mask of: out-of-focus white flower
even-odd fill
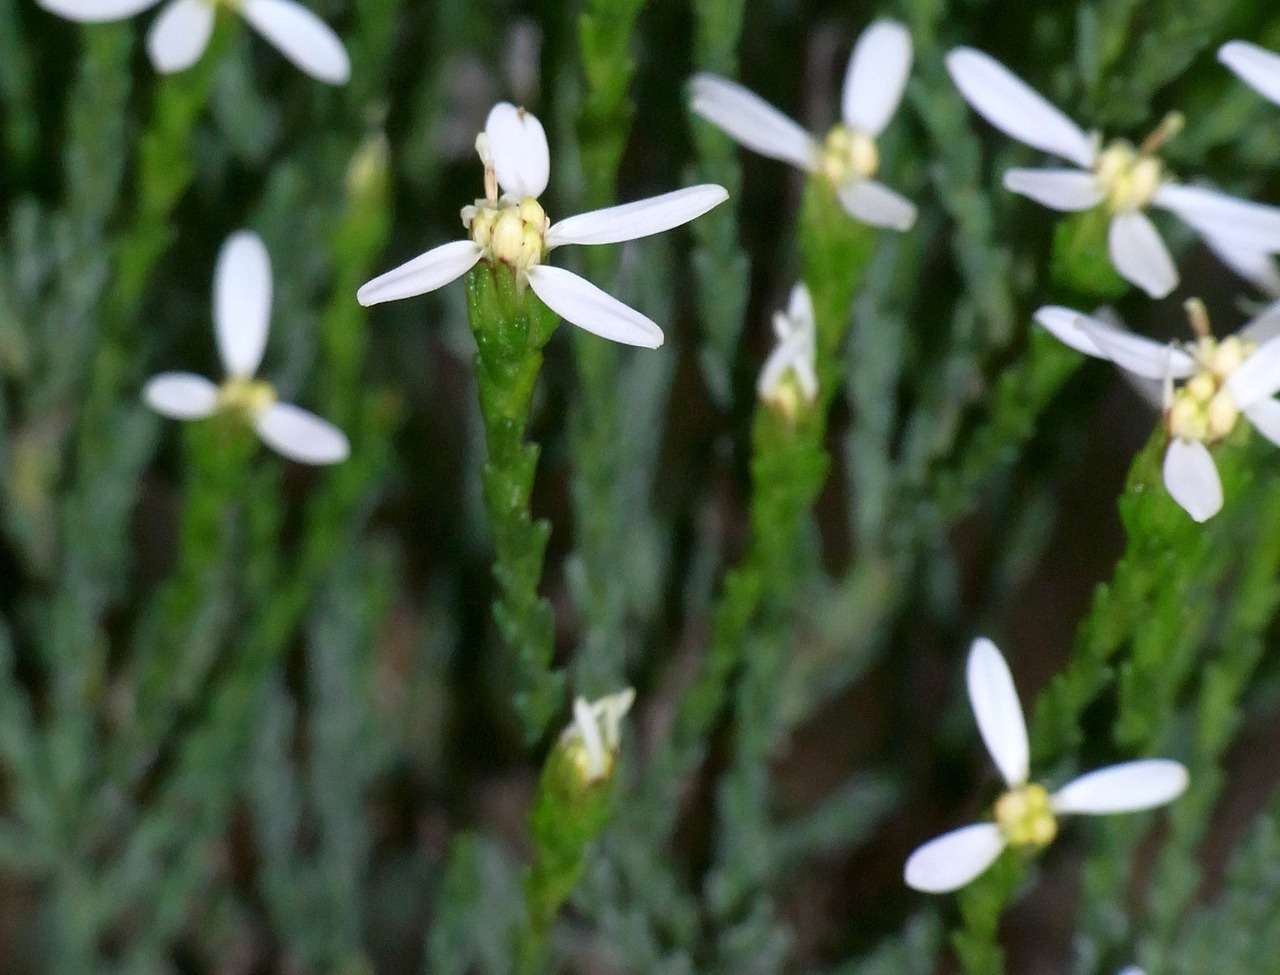
[[[1144,971],[1136,966],[1128,966],[1120,971],[1117,975],[1145,975]]]
[[[914,851],[905,864],[905,883],[923,892],[940,893],[961,888],[986,870],[1007,846],[1034,850],[1048,845],[1057,835],[1059,817],[1076,814],[1105,814],[1145,810],[1170,802],[1186,789],[1189,774],[1181,763],[1160,759],[1140,760],[1107,767],[1080,776],[1052,794],[1042,785],[1029,782],[1029,745],[1022,709],[1006,662],[990,639],[978,638],[971,647],[966,672],[968,693],[981,736],[1008,789],[994,805],[994,822],[971,825],[939,836]]]
[[[1280,300],[1280,266],[1271,254],[1239,245],[1231,241],[1206,236],[1204,240],[1209,249],[1229,268],[1240,277],[1249,282],[1267,297],[1273,300]]]
[[[811,296],[804,283],[797,283],[792,290],[786,312],[775,312],[773,323],[777,343],[764,364],[757,384],[759,398],[789,417],[795,417],[801,402],[812,403],[817,398],[818,384],[815,365],[816,349],[816,327]]]
[[[270,259],[261,239],[251,232],[238,232],[228,239],[220,252],[215,276],[214,315],[216,343],[227,377],[220,386],[196,374],[176,372],[158,374],[147,383],[142,394],[149,407],[166,416],[183,420],[200,420],[221,411],[240,415],[272,449],[289,458],[305,464],[330,464],[344,461],[350,453],[348,438],[333,425],[296,406],[279,402],[272,384],[253,378],[264,354],[269,327],[272,286]]]
[[[416,296],[435,290],[463,275],[482,259],[509,264],[545,304],[561,318],[602,337],[625,344],[656,348],[664,342],[663,333],[656,323],[570,271],[544,263],[551,250],[566,244],[601,245],[634,240],[666,231],[697,218],[729,198],[725,188],[712,184],[697,185],[640,201],[581,214],[552,224],[538,201],[550,178],[549,152],[543,126],[533,114],[504,102],[493,107],[475,146],[485,167],[485,197],[462,209],[462,220],[470,239],[441,245],[361,286],[356,297],[365,306]]]
[[[902,98],[912,62],[912,41],[906,28],[893,20],[880,20],[867,27],[855,45],[843,80],[842,121],[831,129],[821,144],[800,126],[741,85],[713,74],[695,74],[690,87],[690,110],[719,127],[740,144],[764,156],[789,163],[809,173],[820,174],[830,180],[848,214],[872,226],[906,230],[914,224],[917,210],[912,203],[874,179],[879,169],[879,153],[876,140],[891,119]]]
[[[1263,254],[1280,252],[1280,209],[1244,201],[1204,187],[1173,182],[1155,152],[1182,126],[1181,116],[1172,115],[1138,148],[1120,139],[1104,145],[1099,133],[1091,136],[993,58],[972,48],[957,48],[945,60],[952,79],[969,104],[992,125],[1026,145],[1068,160],[1080,168],[1011,169],[1004,174],[1005,187],[1058,211],[1086,211],[1104,205],[1110,214],[1108,246],[1112,264],[1124,278],[1158,299],[1174,290],[1179,280],[1173,260],[1145,210],[1152,206],[1171,211],[1200,234],[1234,247]]]
[[[1219,49],[1218,60],[1232,71],[1247,84],[1271,101],[1280,104],[1280,55],[1252,43],[1236,40],[1225,44]]]
[[[152,24],[147,39],[147,50],[153,64],[162,74],[186,70],[196,63],[208,45],[220,4],[241,14],[252,27],[298,68],[320,81],[336,85],[345,84],[350,78],[350,61],[344,46],[337,34],[313,13],[294,0],[170,0]],[[36,0],[44,9],[70,20],[97,23],[124,19],[157,5],[165,0]]]
[[[1171,438],[1162,471],[1169,494],[1196,521],[1201,523],[1220,511],[1223,501],[1222,487],[1209,447],[1231,434],[1242,413],[1257,431],[1273,443],[1280,444],[1280,402],[1273,397],[1280,391],[1280,317],[1264,315],[1242,328],[1236,335],[1220,340],[1212,337],[1203,304],[1193,299],[1186,304],[1195,337],[1191,342],[1162,344],[1071,309],[1055,306],[1041,307],[1034,319],[1063,342],[1088,355],[1109,360],[1138,377],[1162,382],[1165,424]]]
[[[569,749],[585,782],[591,784],[608,777],[612,772],[621,741],[621,723],[634,701],[634,689],[628,688],[620,692],[589,702],[580,696],[576,698],[573,705],[574,719],[561,735],[561,746]]]

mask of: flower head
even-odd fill
[[[1163,466],[1164,482],[1172,498],[1199,523],[1219,512],[1223,502],[1222,486],[1209,448],[1231,434],[1242,415],[1267,439],[1280,445],[1280,402],[1273,397],[1280,391],[1280,318],[1269,315],[1255,320],[1235,335],[1220,339],[1213,337],[1202,303],[1190,300],[1187,305],[1194,335],[1192,341],[1162,344],[1071,309],[1049,305],[1036,311],[1036,322],[1068,345],[1091,356],[1110,360],[1137,377],[1162,384],[1165,423],[1170,439]]]
[[[216,343],[227,377],[220,386],[203,377],[189,373],[163,373],[149,380],[142,394],[149,407],[166,416],[183,420],[203,419],[219,412],[234,414],[253,427],[262,440],[279,453],[303,464],[330,464],[344,461],[350,453],[347,437],[329,423],[296,406],[280,402],[272,384],[254,377],[266,347],[272,291],[270,258],[261,240],[251,232],[240,232],[230,236],[220,252],[215,277],[214,314]]]
[[[1008,846],[1033,851],[1045,847],[1057,836],[1059,818],[1077,814],[1104,814],[1139,811],[1166,804],[1181,794],[1189,783],[1186,769],[1179,763],[1161,759],[1141,760],[1110,766],[1082,775],[1051,794],[1043,785],[1029,782],[1029,745],[1022,709],[1006,662],[992,641],[980,637],[972,645],[966,668],[968,694],[982,738],[1008,789],[995,803],[992,822],[971,825],[949,832],[921,846],[908,858],[903,875],[908,886],[929,893],[949,892],[965,885],[986,870]]]
[[[1219,49],[1218,60],[1230,69],[1242,80],[1272,102],[1280,104],[1280,55],[1254,44],[1238,40],[1226,43]]]
[[[728,198],[725,188],[712,184],[694,186],[640,201],[585,213],[552,224],[538,199],[549,184],[549,152],[543,126],[533,114],[504,102],[493,107],[476,147],[485,169],[485,197],[462,209],[462,221],[470,236],[467,240],[441,245],[363,285],[356,296],[364,306],[421,295],[456,280],[481,260],[510,266],[546,305],[563,319],[598,335],[625,344],[656,348],[663,343],[663,332],[651,319],[613,298],[577,274],[545,263],[553,249],[568,244],[596,245],[618,243],[657,234],[697,218]]]
[[[162,74],[185,70],[198,62],[212,36],[219,5],[240,13],[251,26],[297,67],[317,80],[336,85],[345,84],[350,78],[350,62],[344,46],[336,34],[313,13],[294,0],[170,0],[152,24],[147,39],[147,50],[153,64]],[[164,0],[36,0],[46,10],[68,19],[81,22],[107,22],[123,19],[155,6]]]
[[[759,398],[788,417],[794,418],[802,404],[812,404],[817,397],[818,385],[815,367],[816,345],[816,329],[812,301],[807,286],[798,282],[792,290],[786,312],[775,312],[773,323],[777,343],[764,364],[757,383]]]
[[[806,172],[827,178],[847,212],[860,221],[875,226],[907,231],[915,222],[915,205],[875,180],[880,164],[876,140],[899,106],[910,71],[913,50],[910,35],[904,26],[892,20],[880,20],[866,29],[854,47],[844,80],[842,98],[842,118],[819,143],[800,126],[739,84],[704,72],[692,78],[690,110],[720,128],[740,144],[770,158],[788,162]]]
[[[1260,254],[1280,253],[1280,209],[1240,200],[1205,187],[1180,184],[1169,176],[1156,152],[1182,125],[1181,115],[1170,115],[1139,147],[1119,139],[1104,145],[1100,134],[1087,135],[1080,127],[990,56],[968,47],[950,51],[945,62],[952,79],[971,107],[999,130],[1029,146],[1070,161],[1080,168],[1011,169],[1004,174],[1005,187],[1058,211],[1085,211],[1104,205],[1109,216],[1108,248],[1112,263],[1121,276],[1153,297],[1165,297],[1178,285],[1178,275],[1171,256],[1145,211],[1152,206],[1170,211],[1201,234]]]
[[[621,722],[633,703],[635,695],[631,687],[620,692],[589,702],[580,696],[576,698],[573,705],[574,719],[561,735],[561,747],[568,750],[584,781],[590,785],[611,776],[621,740]]]

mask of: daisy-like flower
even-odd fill
[[[1186,305],[1195,340],[1183,343],[1162,344],[1071,309],[1051,305],[1037,310],[1035,320],[1063,342],[1088,355],[1112,361],[1135,376],[1162,384],[1164,417],[1170,440],[1163,464],[1163,478],[1170,495],[1196,521],[1201,523],[1220,511],[1223,501],[1222,485],[1209,448],[1231,434],[1242,415],[1267,439],[1280,445],[1280,403],[1274,398],[1280,387],[1280,317],[1266,315],[1245,326],[1236,335],[1217,340],[1212,334],[1204,304],[1194,299]]]
[[[227,377],[220,386],[199,375],[179,372],[163,373],[152,378],[144,387],[143,399],[155,411],[178,420],[200,420],[217,413],[233,413],[249,424],[266,444],[284,456],[304,464],[333,464],[345,460],[350,453],[348,438],[331,424],[296,406],[279,402],[272,384],[254,377],[264,353],[268,334],[272,291],[271,263],[265,247],[256,234],[241,231],[230,237],[221,249],[215,274],[214,313],[216,343]]]
[[[1219,49],[1218,60],[1259,93],[1271,101],[1280,104],[1280,55],[1252,43],[1237,40],[1226,43]]]
[[[1169,295],[1179,281],[1172,257],[1145,211],[1152,206],[1170,211],[1202,235],[1264,255],[1280,251],[1280,209],[1244,201],[1204,187],[1173,182],[1156,152],[1182,125],[1181,116],[1171,115],[1140,147],[1119,139],[1104,145],[1100,134],[1087,135],[1081,128],[993,58],[975,49],[959,48],[949,53],[945,62],[952,79],[970,105],[992,125],[1027,145],[1070,161],[1080,168],[1011,169],[1004,174],[1004,187],[1058,211],[1085,211],[1103,205],[1110,215],[1108,246],[1111,262],[1121,276],[1157,299]]]
[[[740,144],[764,156],[789,163],[806,172],[829,179],[846,211],[854,218],[874,226],[906,231],[915,223],[916,209],[912,203],[875,180],[880,160],[876,140],[891,119],[901,101],[912,63],[912,42],[906,27],[894,21],[880,20],[867,27],[854,47],[843,82],[841,122],[832,127],[821,144],[792,120],[738,83],[705,72],[694,76],[690,84],[691,110],[727,133]]]
[[[991,640],[980,638],[974,642],[967,661],[967,689],[981,736],[1008,789],[994,804],[993,822],[970,825],[938,837],[915,850],[905,864],[904,879],[911,888],[930,893],[948,892],[963,887],[986,870],[1007,846],[1032,852],[1046,846],[1057,836],[1059,817],[1078,814],[1104,814],[1139,811],[1166,804],[1181,794],[1188,784],[1188,772],[1180,763],[1161,759],[1141,760],[1110,766],[1082,775],[1051,794],[1043,785],[1029,782],[1029,745],[1022,709],[1006,662]]]
[[[365,306],[422,295],[461,277],[481,260],[510,265],[545,305],[565,320],[595,334],[624,344],[654,348],[661,346],[665,337],[656,323],[570,271],[544,263],[553,249],[568,244],[599,245],[630,241],[666,231],[697,218],[729,198],[725,188],[712,184],[697,185],[648,199],[577,215],[552,224],[538,200],[548,185],[550,168],[549,152],[543,126],[532,113],[501,102],[490,111],[484,131],[477,139],[477,150],[485,167],[485,197],[462,209],[462,220],[470,239],[441,245],[361,286],[356,297]]]
[[[816,327],[811,297],[804,283],[797,283],[792,290],[786,312],[775,312],[773,323],[777,343],[764,364],[757,383],[757,391],[760,399],[789,417],[796,416],[801,403],[812,404],[817,397],[818,383],[815,366],[816,346]]]
[[[342,41],[322,20],[295,0],[168,0],[164,9],[153,22],[147,37],[147,50],[154,67],[162,73],[180,72],[194,65],[204,52],[212,35],[219,6],[223,6],[242,15],[252,27],[297,67],[317,80],[334,85],[346,84],[350,76],[350,61]],[[99,23],[127,18],[159,4],[165,0],[37,0],[40,6],[53,13],[73,21]]]
[[[612,774],[621,739],[621,723],[634,701],[634,689],[628,688],[620,692],[591,702],[581,697],[576,698],[573,705],[574,719],[562,734],[560,744],[569,752],[585,783],[592,784],[600,781]]]

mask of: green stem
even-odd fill
[[[827,413],[840,379],[842,363],[840,348],[850,326],[853,300],[872,253],[876,233],[846,216],[829,185],[814,179],[807,188],[801,215],[800,238],[805,280],[813,300],[817,331],[818,400],[791,419],[765,404],[757,404],[752,434],[750,540],[747,553],[724,579],[721,599],[713,611],[711,640],[700,676],[681,702],[670,744],[654,761],[662,795],[651,811],[669,830],[676,806],[672,794],[702,758],[710,731],[722,709],[732,676],[742,659],[752,629],[767,602],[785,607],[798,539],[825,482],[831,460],[825,445]]]
[[[483,472],[484,497],[494,536],[495,553],[494,576],[499,590],[494,607],[495,620],[512,658],[515,706],[526,738],[531,744],[541,738],[563,701],[563,675],[551,668],[554,649],[554,619],[550,603],[538,593],[550,529],[548,521],[532,519],[530,498],[539,452],[538,446],[525,440],[534,391],[542,362],[542,350],[559,321],[518,279],[511,267],[484,262],[468,273],[466,283],[469,319],[477,344],[476,373],[488,453]]]

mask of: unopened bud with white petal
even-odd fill
[[[585,784],[591,785],[610,777],[613,772],[621,742],[621,723],[634,701],[634,689],[628,688],[623,691],[589,702],[581,697],[576,698],[573,705],[574,719],[563,733],[558,746]]]

